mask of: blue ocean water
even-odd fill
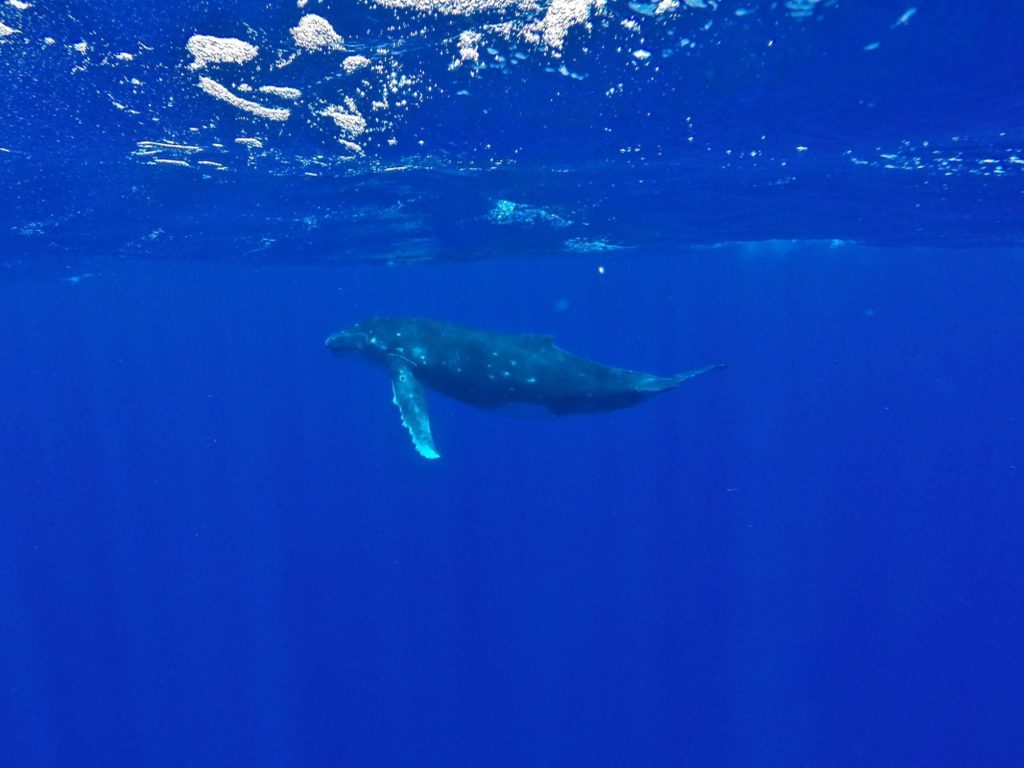
[[[689,2],[382,0],[310,3],[6,4],[0,7],[0,328],[0,743],[9,766],[1024,766],[1024,314],[1023,8],[1011,3]],[[326,335],[371,315],[428,316],[501,332],[553,334],[562,348],[600,362],[666,375],[721,362],[729,366],[632,409],[569,418],[485,410],[427,392],[438,462],[417,456],[394,406],[388,372],[324,350]]]

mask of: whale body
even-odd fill
[[[503,334],[431,319],[407,317],[373,317],[327,337],[325,344],[336,355],[356,354],[390,370],[395,403],[419,453],[428,459],[440,458],[431,433],[424,386],[477,407],[492,408],[518,403],[542,406],[559,415],[608,411],[631,406],[674,388],[688,379],[726,366],[717,364],[667,377],[603,365],[565,351],[555,345],[553,337],[533,334]]]

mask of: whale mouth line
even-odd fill
[[[367,333],[355,331],[340,331],[329,336],[325,340],[325,345],[329,348],[336,349],[343,344],[348,348],[355,349],[365,346],[370,343],[370,339]]]
[[[401,354],[390,352],[389,355],[402,361],[406,363],[412,368],[417,368],[417,361],[411,359]]]

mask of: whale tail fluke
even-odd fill
[[[678,384],[701,375],[714,371],[722,370],[728,367],[726,364],[712,364],[689,372],[678,374],[672,378],[675,380],[676,384]]]
[[[643,379],[635,385],[636,391],[648,393],[661,393],[675,388],[683,382],[709,372],[726,368],[725,364],[714,364],[689,372],[666,377],[643,374]]]

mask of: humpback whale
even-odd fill
[[[428,460],[440,458],[431,433],[424,386],[474,406],[492,408],[515,403],[533,404],[548,408],[555,415],[608,411],[635,405],[699,375],[726,367],[717,363],[683,374],[665,377],[603,365],[557,348],[552,336],[528,334],[502,334],[431,319],[407,317],[373,317],[331,335],[324,344],[338,356],[355,353],[390,371],[394,400],[417,451]]]

